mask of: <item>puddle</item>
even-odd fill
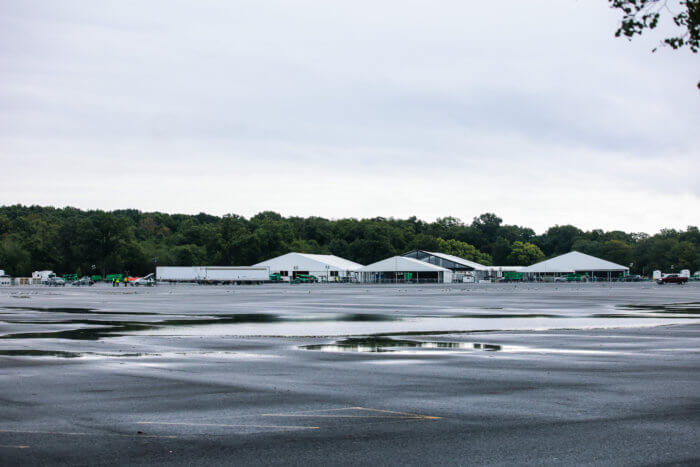
[[[77,352],[46,350],[18,349],[10,349],[8,350],[0,350],[0,357],[6,356],[11,357],[46,357],[69,358],[143,358],[151,357],[166,358],[198,357],[217,358],[243,358],[247,359],[256,358],[275,358],[275,355],[258,354],[233,351],[194,351],[172,352],[146,353],[114,353],[92,352]]]
[[[97,340],[108,337],[119,337],[131,332],[142,331],[151,331],[163,328],[191,327],[215,325],[226,325],[289,323],[301,323],[305,326],[311,322],[349,322],[358,323],[395,321],[401,319],[392,316],[376,314],[330,314],[308,315],[281,315],[262,313],[256,314],[242,314],[210,315],[203,318],[185,319],[168,319],[150,322],[144,321],[115,321],[88,319],[37,321],[15,320],[4,320],[8,324],[75,324],[86,325],[92,327],[55,331],[20,333],[12,333],[0,336],[0,339],[59,339],[82,340]]]
[[[19,311],[31,311],[45,313],[75,314],[106,315],[123,315],[146,316],[156,316],[160,313],[146,312],[112,311],[107,311],[91,308],[53,307],[32,307],[10,306],[0,307],[0,315],[4,310]]]
[[[300,346],[301,349],[331,352],[400,352],[409,350],[424,349],[450,349],[492,351],[499,351],[503,349],[500,345],[476,343],[423,341],[403,340],[394,339],[386,337],[378,336],[376,337],[349,338],[338,341],[333,344],[319,344]]]
[[[503,310],[493,307],[494,312],[486,312],[486,306],[471,313],[449,314],[413,314],[312,312],[296,313],[285,309],[283,313],[224,313],[184,310],[180,313],[146,313],[103,311],[93,308],[63,307],[50,308],[34,307],[6,307],[0,322],[0,340],[13,339],[60,339],[94,341],[110,337],[133,336],[169,336],[228,337],[232,336],[341,337],[370,335],[399,336],[456,333],[472,333],[502,330],[523,330],[578,329],[650,326],[688,322],[697,322],[700,318],[700,302],[657,305],[620,305],[600,310],[581,308],[547,313],[537,309],[530,313],[514,310]],[[428,348],[432,344],[406,340],[407,344],[395,344],[402,347]],[[116,315],[142,315],[141,318],[126,316],[119,320],[109,319]],[[379,352],[387,346],[369,345]],[[451,348],[434,345],[435,349]],[[89,314],[81,318],[75,314]]]
[[[51,357],[68,358],[74,358],[81,357],[82,354],[73,352],[59,351],[32,350],[26,349],[13,349],[11,350],[0,350],[0,356],[25,356],[40,357],[47,356]]]
[[[327,352],[350,352],[373,353],[411,354],[420,355],[461,352],[497,352],[531,354],[566,354],[596,356],[617,355],[631,355],[633,352],[626,352],[607,350],[563,348],[549,348],[531,347],[519,345],[506,345],[469,342],[420,341],[401,339],[394,339],[384,336],[371,336],[369,337],[343,339],[331,344],[319,344],[299,346],[300,349]]]
[[[617,308],[624,310],[639,311],[643,311],[655,313],[674,314],[700,314],[700,302],[689,302],[685,303],[664,304],[648,305],[641,305],[635,304],[617,305]]]

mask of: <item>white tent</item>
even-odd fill
[[[524,268],[519,272],[530,274],[548,274],[589,273],[594,276],[596,272],[607,273],[608,278],[613,273],[625,273],[629,271],[629,268],[618,264],[576,251],[575,251],[549,259]]]
[[[475,277],[477,281],[493,277],[502,277],[504,272],[519,272],[524,266],[488,266],[453,255],[439,252],[433,252],[422,250],[412,250],[402,256],[412,258],[449,269],[454,273],[452,278],[460,282],[463,275]]]
[[[357,270],[363,282],[385,282],[389,283],[396,282],[452,282],[452,272],[448,269],[432,264],[412,258],[401,256],[395,256],[360,268]]]
[[[299,274],[312,275],[316,276],[319,280],[338,281],[347,281],[354,278],[354,273],[357,269],[362,267],[362,265],[334,255],[327,255],[300,253],[292,252],[255,264],[254,267],[268,267],[271,274],[280,274],[283,280],[289,281]]]
[[[426,253],[452,262],[477,271],[483,271],[488,270],[488,266],[483,265],[460,257],[448,254],[437,252],[426,252]]]

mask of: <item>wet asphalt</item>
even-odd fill
[[[364,287],[355,285],[228,287],[161,286],[151,289],[116,289],[98,286],[84,289],[0,288],[0,465],[276,464],[293,465],[361,464],[612,465],[699,464],[700,456],[700,284],[672,287],[643,284],[552,284]]]

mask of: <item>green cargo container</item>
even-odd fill
[[[103,279],[101,275],[92,275],[91,278],[92,281],[95,282],[102,281]]]
[[[78,280],[78,275],[76,274],[63,274],[62,277],[65,282],[73,282]]]
[[[523,279],[523,273],[519,272],[509,271],[504,271],[503,276],[504,280],[509,281],[522,281]]]

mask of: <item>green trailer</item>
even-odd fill
[[[78,275],[76,274],[63,274],[62,276],[63,280],[67,283],[69,282],[73,282],[78,280]]]
[[[503,278],[506,282],[517,281],[522,281],[523,279],[523,273],[519,272],[511,271],[507,271],[503,272]]]
[[[94,275],[90,276],[90,277],[93,282],[103,281],[103,277],[100,275]]]
[[[110,282],[114,281],[112,280],[117,280],[121,281],[123,278],[123,274],[109,274],[105,277],[105,281]]]

